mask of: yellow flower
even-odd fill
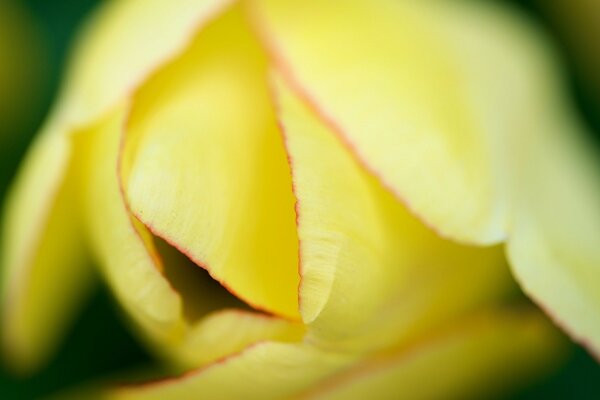
[[[600,349],[600,214],[599,180],[558,81],[554,56],[538,33],[518,17],[494,4],[444,1],[300,0],[130,0],[108,2],[89,24],[79,44],[62,96],[26,161],[7,208],[3,250],[5,347],[15,365],[31,369],[46,358],[89,283],[85,249],[92,249],[104,277],[152,350],[179,369],[195,371],[162,384],[109,390],[105,395],[120,398],[395,398],[461,397],[484,390],[498,390],[543,368],[556,357],[561,339],[539,312],[515,303],[504,254],[525,291],[541,304],[576,338]]]

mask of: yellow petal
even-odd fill
[[[487,302],[497,300],[510,286],[510,278],[500,248],[477,248],[458,245],[442,239],[416,219],[373,177],[362,168],[333,133],[306,105],[283,79],[276,79],[276,88],[282,125],[292,170],[297,204],[301,267],[300,308],[303,320],[310,325],[311,340],[317,340],[329,347],[353,346],[361,350],[386,347],[474,307],[480,307]]]
[[[297,318],[298,261],[294,206],[289,170],[268,97],[265,77],[266,61],[244,22],[239,9],[235,8],[204,30],[183,57],[162,71],[138,93],[125,140],[123,182],[132,212],[158,236],[164,239],[209,271],[212,276],[246,302],[258,308],[291,318]]]
[[[505,312],[473,317],[459,325],[402,349],[359,364],[306,394],[301,398],[322,399],[395,399],[400,398],[415,399],[457,399],[507,395],[521,384],[550,371],[561,358],[565,344],[551,325],[536,312],[523,312],[519,314]]]
[[[68,137],[56,133],[50,128],[37,140],[27,158],[8,200],[4,215],[2,238],[2,278],[3,350],[14,367],[25,371],[36,368],[49,356],[88,289],[91,275],[84,254],[84,245],[79,221],[76,171],[81,166],[69,159],[71,143]]]
[[[554,124],[547,125],[547,132],[556,132],[555,136],[549,135],[543,143],[543,152],[534,152],[520,159],[517,197],[519,204],[507,250],[515,274],[526,292],[535,300],[575,339],[595,353],[600,354],[600,220],[600,167],[597,154],[593,154],[579,140],[581,128],[570,125],[569,117],[557,110],[555,115],[562,115],[563,121],[552,118]]]
[[[234,399],[263,400],[289,398],[293,395],[309,388],[354,361],[352,357],[331,353],[327,353],[305,344],[284,344],[267,342],[256,345],[235,356],[211,365],[204,369],[189,373],[179,378],[111,391],[105,397],[109,399],[129,400],[172,399],[182,400],[203,398],[218,400]]]
[[[5,330],[4,341],[13,363],[24,369],[30,369],[41,363],[51,350],[86,289],[87,272],[82,263],[82,235],[77,228],[77,205],[75,201],[77,189],[67,176],[72,158],[70,136],[76,128],[84,128],[102,116],[126,96],[151,72],[182,49],[202,23],[227,5],[228,1],[195,0],[172,2],[157,0],[109,1],[89,24],[86,32],[76,50],[69,77],[57,106],[28,158],[7,206],[3,237],[2,266],[4,278],[3,311]]]
[[[600,280],[600,169],[597,148],[584,140],[585,130],[568,101],[569,95],[561,81],[555,55],[540,34],[525,23],[491,4],[486,6],[457,8],[452,22],[444,25],[445,35],[463,68],[473,78],[468,84],[473,97],[479,99],[478,110],[490,131],[496,136],[496,160],[503,169],[510,202],[509,229],[507,250],[513,271],[525,291],[535,300],[574,338],[596,353],[600,353],[600,292],[598,284]]]
[[[301,342],[305,329],[300,323],[294,323],[278,318],[240,310],[227,309],[210,314],[192,326],[184,343],[177,349],[173,358],[179,363],[185,366],[193,366],[204,365],[243,350],[249,346],[262,341],[269,340],[283,342]]]
[[[417,2],[353,0],[347,1],[261,0],[253,2],[256,20],[278,69],[298,88],[364,165],[415,212],[442,233],[469,242],[492,243],[503,239],[506,220],[501,187],[494,184],[495,174],[489,143],[463,85],[469,78],[457,66],[431,13],[436,2]]]
[[[538,312],[524,311],[520,313],[501,311],[471,316],[408,346],[363,360],[339,353],[329,353],[306,344],[288,344],[266,343],[258,344],[239,354],[183,376],[119,389],[108,390],[103,398],[124,400],[179,399],[209,398],[214,399],[363,398],[398,398],[399,394],[407,398],[461,398],[475,394],[488,394],[503,390],[547,371],[559,360],[565,342]]]
[[[117,169],[119,143],[127,107],[123,106],[79,138],[78,155],[84,162],[81,180],[87,226],[94,252],[105,275],[121,304],[152,337],[159,336],[156,340],[167,341],[175,341],[183,332],[183,323],[180,298],[160,272],[162,268],[154,265],[160,261],[148,251],[149,242],[143,240],[133,223],[133,219],[128,213],[119,190]]]
[[[87,24],[76,47],[59,108],[61,117],[71,124],[78,125],[88,123],[103,115],[129,94],[160,66],[183,51],[193,37],[196,31],[231,2],[227,0],[183,0],[175,2],[160,0],[134,0],[120,1],[114,0],[106,2]]]
[[[157,249],[149,232],[129,214],[119,189],[117,165],[121,134],[126,112],[125,107],[121,107],[108,118],[78,138],[77,154],[82,160],[82,188],[84,196],[86,217],[93,247],[106,278],[120,303],[140,328],[143,335],[150,343],[158,354],[184,368],[196,367],[236,352],[257,341],[268,340],[292,341],[301,339],[304,332],[303,327],[277,318],[238,310],[208,311],[216,308],[214,295],[198,284],[195,289],[200,292],[192,299],[185,298],[163,274],[166,270],[187,267],[173,257],[164,257]],[[191,306],[205,310],[194,322],[186,319],[183,308],[186,300],[200,302]],[[165,261],[174,265],[162,265]]]
[[[335,2],[279,2],[267,0],[254,3],[258,22],[283,74],[296,86],[366,166],[410,205],[411,209],[446,235],[471,242],[485,243],[507,238],[512,267],[525,290],[548,310],[574,337],[597,351],[600,347],[600,300],[596,283],[600,280],[600,194],[597,164],[582,149],[581,130],[563,99],[567,96],[560,86],[555,56],[536,30],[494,2],[382,2],[350,1],[339,7]],[[310,19],[310,29],[301,24]]]

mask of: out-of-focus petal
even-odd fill
[[[181,377],[153,383],[114,390],[108,393],[104,398],[123,400],[170,399],[177,400],[205,398],[217,400],[236,399],[241,398],[250,400],[254,399],[261,400],[290,398],[294,395],[309,388],[343,368],[351,364],[355,359],[350,356],[325,352],[305,344],[267,343],[259,343],[239,354],[211,365],[204,369],[191,372]]]
[[[24,371],[34,369],[48,357],[88,289],[91,269],[86,264],[82,231],[79,223],[76,169],[81,167],[67,158],[72,144],[68,137],[47,132],[35,144],[23,166],[16,185],[12,190],[5,209],[2,236],[2,287],[3,349],[13,366]]]
[[[158,67],[184,50],[196,33],[206,22],[233,1],[227,0],[183,0],[175,1],[153,0],[112,0],[103,5],[89,22],[75,49],[74,58],[67,75],[68,78],[60,105],[61,116],[71,124],[88,123],[104,114],[129,94]]]
[[[543,151],[516,158],[519,169],[516,199],[519,203],[507,249],[508,256],[516,276],[525,291],[542,306],[557,323],[596,355],[600,355],[600,292],[598,285],[600,281],[600,166],[597,161],[597,155],[592,156],[590,150],[577,140],[581,130],[574,126],[567,120],[561,121],[550,118],[554,121],[547,126],[548,137],[532,146],[543,146]],[[556,113],[561,114],[560,108]],[[565,133],[574,135],[569,137]]]
[[[438,24],[444,32],[452,51],[456,53],[462,69],[473,78],[466,83],[479,113],[487,128],[496,138],[495,155],[498,165],[503,168],[503,180],[498,183],[506,186],[510,206],[507,247],[510,264],[523,289],[535,300],[574,338],[598,354],[600,350],[600,294],[597,284],[600,280],[600,165],[597,161],[598,147],[585,141],[585,128],[568,102],[569,94],[560,79],[556,57],[540,34],[528,24],[494,5],[485,3],[482,7],[460,7]]]
[[[70,174],[75,174],[70,137],[75,130],[89,125],[129,94],[151,72],[183,48],[205,21],[230,2],[225,1],[195,0],[171,2],[156,0],[109,1],[88,25],[87,31],[76,50],[70,73],[57,107],[30,153],[10,197],[5,213],[2,260],[4,294],[3,315],[6,331],[4,337],[5,346],[14,363],[25,369],[33,368],[48,355],[86,289],[87,271],[82,262],[83,236],[77,228],[76,188]]]
[[[298,255],[293,196],[289,169],[269,100],[266,82],[266,59],[245,24],[239,8],[235,8],[206,28],[183,56],[147,83],[135,97],[135,103],[124,141],[123,160],[123,183],[132,212],[156,234],[187,255],[237,296],[253,306],[280,315],[297,319]]]
[[[495,174],[489,141],[464,89],[464,82],[470,78],[455,64],[454,55],[449,52],[434,18],[430,17],[430,1],[418,2],[353,0],[349,1],[260,0],[252,2],[257,25],[280,71],[299,87],[317,110],[365,166],[414,211],[443,234],[467,241],[487,244],[503,240],[506,219],[501,187],[495,184]]]
[[[322,399],[361,399],[366,398],[389,399],[405,398],[410,399],[453,399],[474,398],[478,396],[508,394],[517,387],[519,382],[538,376],[552,369],[562,355],[563,343],[556,330],[537,312],[509,313],[505,312],[473,317],[460,324],[405,348],[361,363],[328,381],[322,386],[310,391],[301,398]]]
[[[221,310],[209,314],[208,310],[218,307],[211,293],[200,293],[193,299],[201,304],[192,305],[198,309],[207,308],[205,315],[199,315],[197,322],[186,319],[183,309],[185,299],[163,274],[166,268],[182,268],[190,266],[179,265],[165,266],[165,262],[178,263],[173,257],[163,259],[152,239],[152,235],[129,213],[119,188],[117,166],[120,142],[126,111],[123,107],[92,129],[78,137],[77,156],[83,160],[82,165],[81,184],[84,195],[85,213],[92,244],[105,275],[118,300],[141,329],[142,333],[159,354],[185,368],[195,367],[236,352],[257,341],[268,340],[292,341],[301,339],[304,327],[277,318],[239,310]],[[204,287],[198,286],[197,291],[203,291]]]
[[[555,57],[542,37],[532,26],[493,2],[453,2],[449,1],[387,2],[348,1],[342,6],[334,2],[279,2],[267,0],[254,2],[254,16],[283,75],[294,84],[365,165],[407,202],[413,211],[449,237],[482,244],[506,238],[512,266],[524,289],[557,319],[574,338],[600,350],[600,298],[595,283],[600,280],[600,195],[598,169],[581,140],[582,130],[565,100],[566,92],[561,86]],[[298,25],[310,19],[310,30]]]
[[[213,399],[352,398],[397,398],[399,394],[408,398],[460,398],[478,391],[482,394],[508,389],[506,383],[516,384],[520,378],[530,377],[552,367],[562,354],[564,342],[555,329],[536,311],[511,312],[499,311],[468,317],[410,345],[363,360],[341,353],[327,352],[306,344],[260,343],[241,353],[180,377],[107,391],[104,398],[124,400],[177,399],[209,398]]]
[[[291,165],[297,204],[301,267],[300,308],[303,320],[310,325],[311,338],[329,347],[352,346],[363,351],[396,343],[423,329],[451,318],[472,307],[480,307],[497,299],[510,288],[510,277],[500,248],[478,248],[459,245],[439,237],[417,219],[373,177],[360,166],[339,140],[282,79],[276,79],[275,89],[279,107],[279,114]]]

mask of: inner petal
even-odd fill
[[[289,169],[269,99],[266,81],[266,59],[245,23],[239,8],[233,8],[200,33],[186,53],[156,75],[137,93],[125,136],[122,154],[122,178],[126,196],[132,212],[157,236],[161,237],[208,271],[212,277],[253,307],[294,319],[298,319],[298,249],[293,198]]]

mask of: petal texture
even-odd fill
[[[312,386],[321,380],[333,374],[341,368],[348,365],[353,361],[351,357],[324,352],[307,345],[298,344],[260,343],[235,356],[198,371],[192,372],[181,377],[140,386],[120,389],[108,393],[106,398],[123,400],[146,399],[187,399],[208,398],[217,400],[222,399],[277,399],[288,398]]]
[[[279,104],[279,114],[292,169],[297,205],[301,267],[300,307],[303,320],[310,325],[311,338],[325,343],[329,346],[351,346],[362,351],[376,347],[385,347],[473,307],[481,307],[489,302],[497,300],[510,289],[510,278],[500,248],[478,248],[459,245],[441,238],[410,214],[407,209],[358,164],[342,143],[285,81],[279,77],[274,85]]]
[[[482,244],[506,240],[512,268],[525,291],[538,302],[575,338],[596,351],[600,348],[600,304],[596,282],[600,281],[600,210],[599,167],[581,137],[584,130],[566,102],[555,57],[542,36],[526,21],[496,4],[485,2],[385,2],[350,1],[345,3],[300,1],[280,2],[267,0],[252,2],[256,22],[281,73],[291,82],[365,166],[416,213],[441,233],[459,241]],[[310,19],[310,29],[302,24]]]
[[[399,396],[418,399],[441,398],[463,398],[474,393],[482,395],[510,389],[505,382],[517,383],[519,378],[536,376],[542,370],[551,368],[561,358],[562,336],[536,311],[513,312],[499,311],[469,317],[413,344],[364,360],[337,353],[326,352],[305,344],[260,343],[239,354],[183,376],[146,384],[105,391],[103,399],[194,399],[198,398],[227,399],[243,398],[248,399],[378,398],[393,399]]]
[[[289,168],[269,100],[266,82],[266,61],[247,27],[238,8],[234,8],[202,32],[184,56],[164,70],[145,86],[138,95],[125,138],[123,158],[123,183],[132,212],[155,233],[187,255],[237,296],[257,308],[290,318],[298,318],[297,292],[298,280],[297,239]]]
[[[127,0],[108,2],[93,18],[76,50],[68,78],[59,101],[35,145],[30,152],[7,205],[3,233],[2,267],[3,271],[3,315],[6,332],[4,341],[13,363],[23,369],[30,369],[41,363],[51,350],[86,290],[90,274],[83,261],[83,235],[78,228],[76,173],[71,168],[79,169],[73,160],[71,135],[95,122],[131,92],[139,82],[183,47],[201,25],[228,2],[224,1],[196,0],[177,2]],[[153,39],[148,41],[148,32],[157,32]]]
[[[504,237],[505,215],[499,186],[494,185],[495,173],[490,155],[489,138],[484,134],[463,87],[467,78],[448,52],[435,19],[431,17],[430,2],[367,1],[363,0],[318,2],[294,0],[290,1],[265,0],[253,2],[257,23],[280,71],[299,87],[364,165],[419,215],[444,234],[471,242],[494,243]]]
[[[119,187],[117,165],[121,137],[127,111],[126,107],[120,107],[108,118],[78,138],[78,156],[84,160],[81,186],[84,194],[85,212],[92,245],[107,280],[120,303],[140,329],[142,335],[158,354],[182,368],[196,367],[242,350],[257,341],[267,340],[295,341],[300,339],[304,332],[303,327],[280,319],[242,310],[219,310],[212,292],[201,286],[195,287],[200,293],[192,299],[185,299],[164,275],[166,268],[186,268],[171,257],[165,258],[159,253],[150,233],[129,212]],[[200,313],[193,322],[185,317],[184,308],[186,300],[193,300],[199,304],[192,304]],[[176,264],[167,266],[166,261]]]

